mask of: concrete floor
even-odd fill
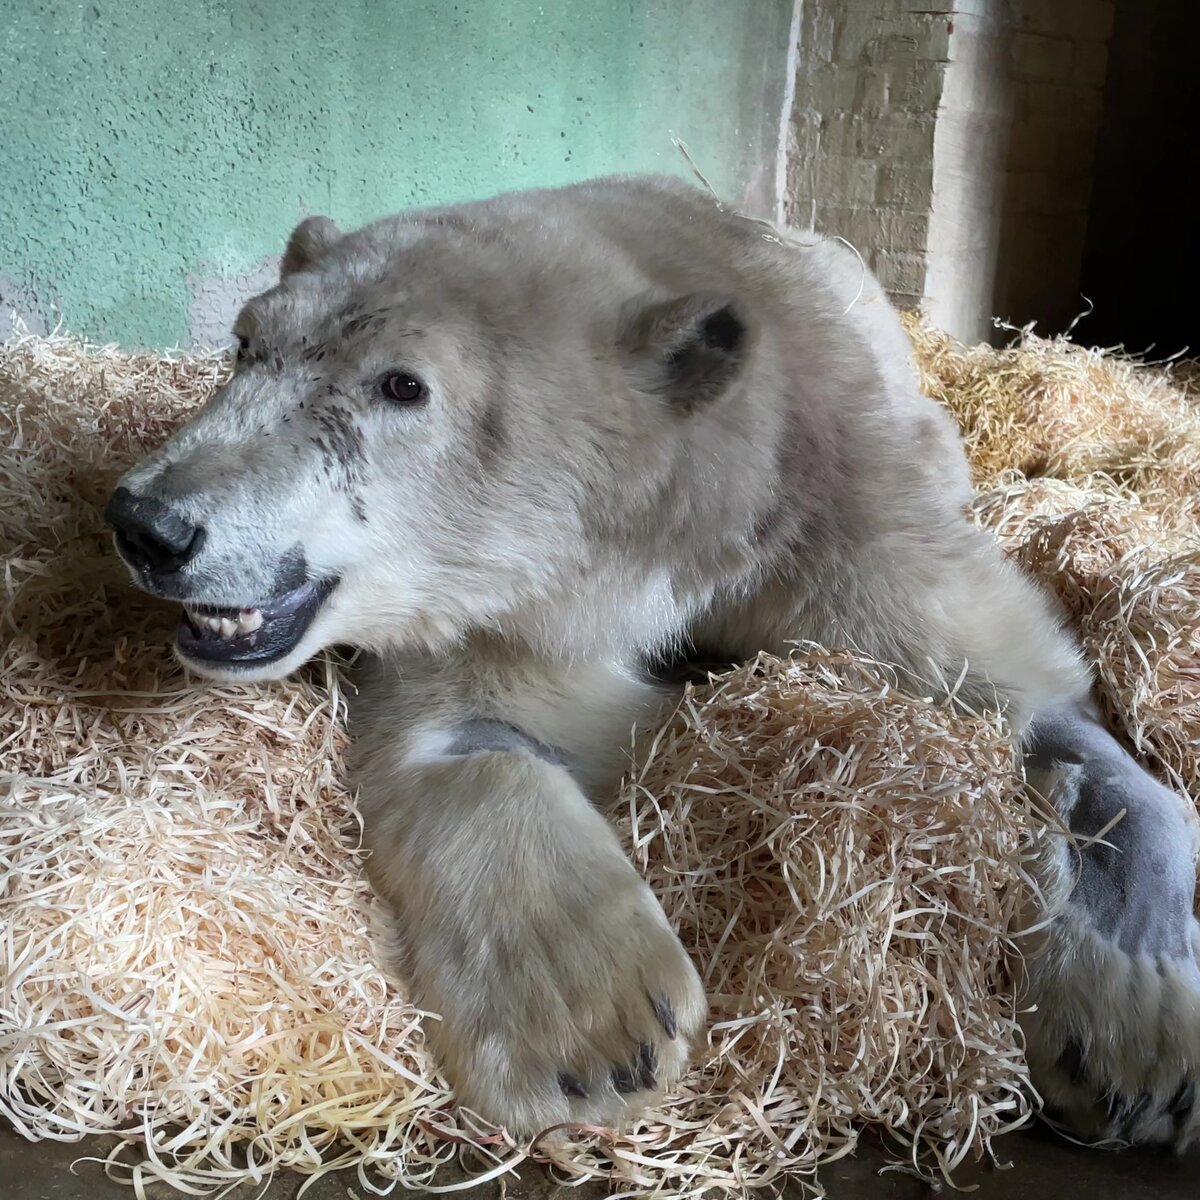
[[[978,1183],[971,1200],[1194,1200],[1200,1197],[1200,1150],[1182,1157],[1150,1152],[1107,1153],[1078,1149],[1047,1133],[1013,1134],[1001,1144],[1015,1164],[1008,1170],[983,1169],[960,1176],[959,1185]],[[0,1129],[0,1200],[134,1200],[133,1190],[108,1180],[97,1163],[76,1163],[81,1157],[102,1153],[106,1146],[94,1138],[73,1146],[54,1143],[28,1144],[6,1129]],[[923,1183],[897,1173],[877,1174],[884,1160],[878,1148],[869,1144],[858,1157],[834,1164],[820,1177],[830,1200],[930,1200],[936,1193]],[[606,1194],[602,1187],[558,1188],[535,1167],[525,1166],[519,1182],[506,1185],[507,1200],[598,1200]],[[343,1173],[318,1180],[305,1194],[305,1200],[369,1200],[352,1173]],[[293,1200],[302,1178],[280,1178],[264,1192],[247,1187],[233,1194],[233,1200]],[[474,1200],[499,1200],[502,1192],[496,1183],[462,1194]],[[149,1200],[165,1200],[179,1195],[166,1189],[152,1189]],[[801,1188],[784,1193],[793,1200],[801,1200]]]

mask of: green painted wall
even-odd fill
[[[468,199],[511,187],[559,183],[624,169],[687,172],[669,138],[675,131],[722,194],[764,210],[772,194],[792,0],[383,0],[86,0],[82,3],[0,0],[0,304],[43,322],[60,315],[69,329],[130,345],[163,345],[218,337],[237,296],[261,286],[293,223],[304,213],[326,212],[350,226],[413,204]]]

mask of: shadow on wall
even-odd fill
[[[955,14],[934,147],[934,201],[931,215],[926,296],[933,319],[966,340],[1006,341],[1012,334],[993,323],[993,316],[1018,327],[1033,322],[1041,333],[1063,332],[1086,307],[1080,288],[1097,138],[1101,123],[1113,0],[986,0]]]
[[[989,130],[976,128],[974,141],[960,157],[963,169],[992,160],[1003,163],[1002,196],[992,249],[969,267],[986,302],[977,311],[995,313],[1018,326],[1034,321],[1040,333],[1072,332],[1074,339],[1090,345],[1116,346],[1161,357],[1200,347],[1200,310],[1193,283],[1200,271],[1200,245],[1194,233],[1193,200],[1183,183],[1200,143],[1200,76],[1195,67],[1195,49],[1200,43],[1200,6],[1190,0],[1082,0],[1053,4],[1043,0],[1017,0],[1012,21],[998,31],[990,63],[975,61],[972,85],[1005,118]],[[972,186],[987,187],[990,173],[976,166]],[[978,334],[1002,342],[1012,334],[995,328]],[[946,108],[956,64],[947,73]],[[1009,64],[1006,73],[995,70],[997,60]],[[977,204],[985,228],[988,208]],[[982,251],[990,239],[976,238]]]
[[[1118,0],[1082,272],[1082,291],[1095,305],[1094,313],[1081,323],[1076,336],[1092,345],[1118,345],[1159,358],[1189,349],[1193,355],[1200,353],[1200,301],[1197,296],[1200,256],[1193,190],[1184,183],[1200,148],[1200,76],[1195,59],[1200,40],[1200,6],[1193,0]]]
[[[1097,140],[1102,115],[1113,14],[1112,0],[1080,0],[1058,4],[1040,0],[1020,0],[1020,13],[1009,47],[1012,124],[1004,171],[1004,205],[997,246],[997,267],[992,312],[1020,326],[1034,320],[1040,333],[1062,333],[1085,308],[1080,286]]]

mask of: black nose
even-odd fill
[[[112,496],[105,510],[105,520],[116,532],[119,549],[132,564],[152,571],[167,571],[179,569],[198,553],[205,539],[205,531],[180,516],[162,501],[149,497],[139,497],[124,487],[118,487]]]

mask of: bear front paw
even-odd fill
[[[529,1136],[566,1121],[612,1126],[628,1123],[681,1077],[708,1008],[700,979],[648,887],[626,863],[617,880],[608,879],[600,892],[531,911],[513,905],[430,945],[426,937],[413,978],[419,1001],[441,1015],[428,1026],[429,1036],[462,1105],[518,1135]]]

